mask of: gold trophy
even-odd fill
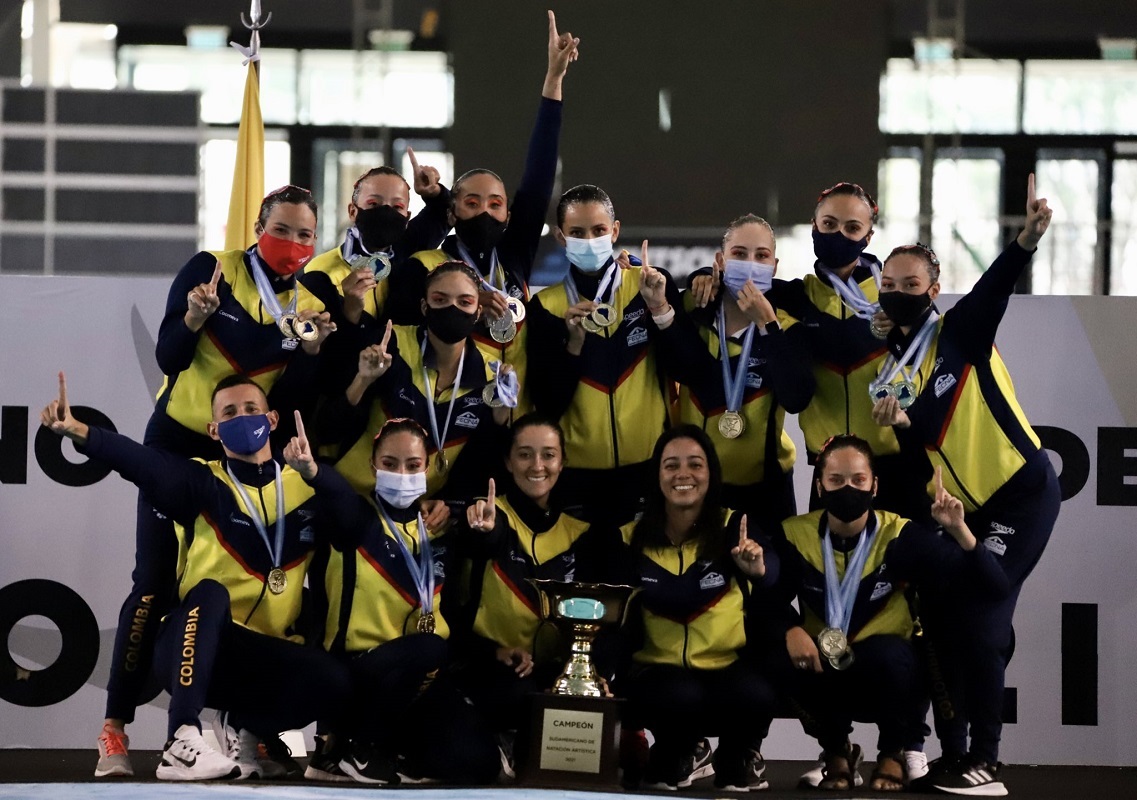
[[[592,643],[601,628],[623,625],[631,600],[641,589],[631,586],[530,579],[529,583],[537,589],[539,617],[554,623],[571,637],[570,658],[550,690],[535,696],[531,751],[526,777],[530,783],[553,785],[572,783],[594,786],[618,784],[619,700],[609,697],[592,663]]]

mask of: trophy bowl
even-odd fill
[[[585,583],[540,579],[528,579],[529,583],[535,587],[539,600],[538,610],[541,619],[551,621],[571,635],[570,659],[550,690],[554,694],[582,697],[604,697],[605,693],[592,662],[592,645],[596,635],[603,627],[623,625],[632,599],[641,588],[624,585]]]

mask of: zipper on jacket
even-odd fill
[[[975,499],[967,489],[953,467],[950,461],[943,452],[940,447],[936,447],[936,452],[942,459],[949,472],[959,488],[964,495],[977,510],[983,505]]]
[[[617,387],[612,387],[608,393],[609,415],[613,449],[614,467],[620,467],[617,428],[617,420],[614,395]],[[604,333],[607,341],[611,341],[612,337],[609,333],[609,329],[605,328]]]
[[[686,669],[691,667],[689,660],[688,650],[689,642],[689,622],[683,622],[683,642],[681,658],[681,662]],[[684,572],[684,564],[682,546],[680,545],[678,549],[679,565],[679,576],[682,576]]]

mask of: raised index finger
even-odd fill
[[[1027,200],[1028,209],[1033,209],[1036,201],[1035,176],[1033,172],[1028,175]]]
[[[391,336],[393,328],[393,320],[388,319],[384,335],[380,343],[380,347],[385,353]]]
[[[60,371],[58,374],[59,386],[59,405],[61,412],[67,408],[67,400],[66,381],[64,372]]]
[[[412,147],[408,147],[407,151],[411,164],[413,176],[417,178],[420,173],[420,167],[414,151]]]
[[[649,263],[648,256],[648,247],[649,243],[647,239],[642,241],[641,250],[641,257],[642,265],[646,267]]]
[[[486,501],[488,507],[492,507],[495,503],[495,497],[496,493],[495,482],[493,478],[489,479],[487,498]]]
[[[209,285],[215,288],[217,287],[220,278],[222,274],[222,267],[219,261],[215,264],[215,268],[211,279]]]
[[[294,416],[297,435],[302,442],[306,442],[307,440],[304,424],[302,419],[302,415],[299,409],[295,409],[294,412]]]
[[[937,500],[939,500],[941,495],[944,490],[942,475],[942,466],[936,466],[934,473],[934,479],[937,496]]]
[[[747,517],[744,513],[740,519],[739,538],[739,544],[748,540],[748,524]]]
[[[550,9],[548,12],[549,33],[550,41],[556,41],[559,37],[557,30],[554,12]]]

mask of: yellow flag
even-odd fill
[[[225,238],[225,250],[243,250],[253,244],[256,238],[253,230],[264,194],[264,129],[259,97],[259,78],[254,62],[249,62],[237,142],[237,151]]]

